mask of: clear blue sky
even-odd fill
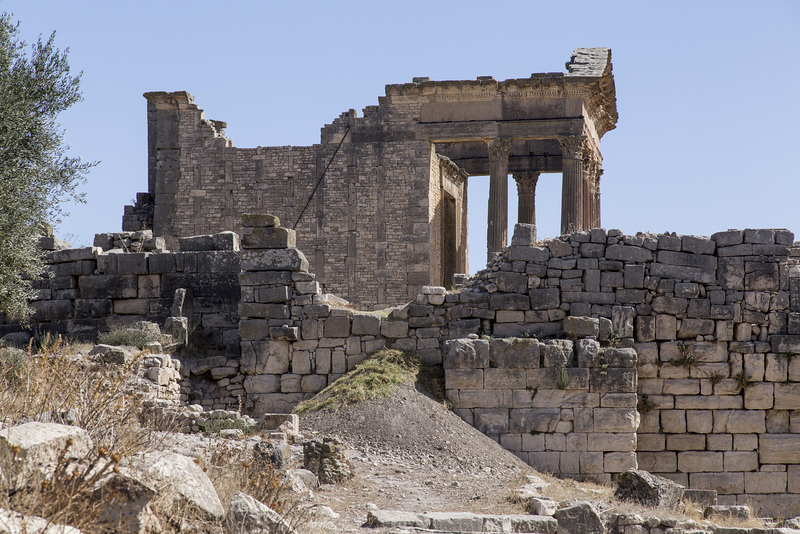
[[[60,117],[72,154],[101,162],[89,175],[86,204],[70,207],[71,215],[56,230],[78,245],[91,244],[94,233],[120,230],[123,207],[147,187],[145,91],[188,90],[209,118],[228,121],[227,135],[239,147],[319,143],[319,129],[344,111],[376,104],[385,84],[409,82],[416,75],[434,79],[469,79],[488,74],[499,80],[563,70],[574,47],[612,47],[620,122],[603,138],[602,225],[629,233],[644,231],[708,235],[728,228],[783,227],[800,233],[800,146],[796,130],[800,117],[796,96],[800,87],[800,2],[789,1],[539,1],[269,2],[227,2],[0,0],[0,10],[13,12],[28,43],[56,31],[59,48],[69,47],[72,68],[83,73],[83,101]],[[473,178],[470,188],[470,262],[473,273],[485,258],[486,178]],[[560,175],[550,174],[539,180],[537,214],[540,238],[558,234],[560,215]],[[516,210],[516,191],[512,186],[509,206]]]

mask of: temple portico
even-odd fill
[[[126,208],[122,229],[132,231],[148,229],[165,238],[168,248],[177,249],[181,237],[241,229],[241,213],[269,213],[277,216],[296,233],[296,246],[304,251],[317,283],[363,309],[381,309],[415,298],[426,285],[452,287],[454,273],[468,273],[468,177],[489,176],[489,198],[473,198],[471,202],[488,202],[487,258],[507,246],[509,174],[516,178],[520,221],[536,224],[536,187],[545,174],[562,173],[562,234],[600,225],[601,138],[617,124],[617,109],[610,48],[577,48],[572,54],[564,72],[534,73],[527,77],[499,81],[488,75],[468,80],[433,81],[426,77],[414,77],[411,82],[387,85],[377,104],[363,108],[363,117],[351,109],[321,128],[320,142],[311,146],[291,146],[240,148],[224,135],[225,121],[209,120],[186,91],[147,93],[148,141],[148,191],[137,197],[137,204]],[[483,227],[471,230],[483,234]]]

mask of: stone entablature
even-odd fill
[[[238,148],[224,135],[225,122],[208,120],[186,91],[146,93],[148,116],[148,192],[139,196],[136,206],[126,207],[123,230],[153,229],[174,250],[180,237],[230,230],[241,232],[241,213],[272,212],[297,233],[297,245],[307,253],[311,269],[325,288],[363,309],[382,309],[411,300],[427,285],[451,287],[453,272],[467,272],[467,175],[490,175],[487,257],[507,246],[507,174],[512,173],[563,173],[562,229],[564,233],[600,225],[599,184],[602,159],[599,140],[616,125],[617,112],[610,48],[575,49],[565,73],[533,74],[528,78],[497,81],[488,76],[466,81],[434,81],[417,77],[411,84],[388,85],[379,105],[366,107],[362,118],[352,109],[321,129],[320,145]],[[532,222],[534,192],[528,196],[526,222]]]

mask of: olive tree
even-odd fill
[[[58,114],[80,100],[79,75],[71,76],[66,51],[59,51],[54,44],[54,33],[45,42],[40,38],[31,47],[19,39],[18,24],[12,21],[11,15],[4,13],[0,17],[0,313],[11,319],[26,321],[30,316],[28,301],[32,295],[29,280],[42,274],[44,266],[37,239],[41,229],[50,223],[57,223],[63,214],[62,205],[66,200],[83,200],[76,188],[85,181],[85,174],[92,164],[83,163],[79,158],[67,155],[63,132],[56,120]]]

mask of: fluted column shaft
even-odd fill
[[[558,137],[562,150],[562,201],[561,234],[567,234],[584,229],[584,204],[585,190],[584,155],[586,144],[586,136],[572,136],[568,137]]]
[[[496,139],[487,142],[489,155],[490,181],[488,205],[487,252],[487,261],[491,260],[493,253],[501,251],[507,245],[508,221],[508,158],[511,147],[511,139]]]
[[[524,172],[522,173],[514,173],[513,176],[516,182],[518,197],[518,222],[535,225],[536,224],[535,207],[535,202],[536,188],[540,174],[539,172]]]

